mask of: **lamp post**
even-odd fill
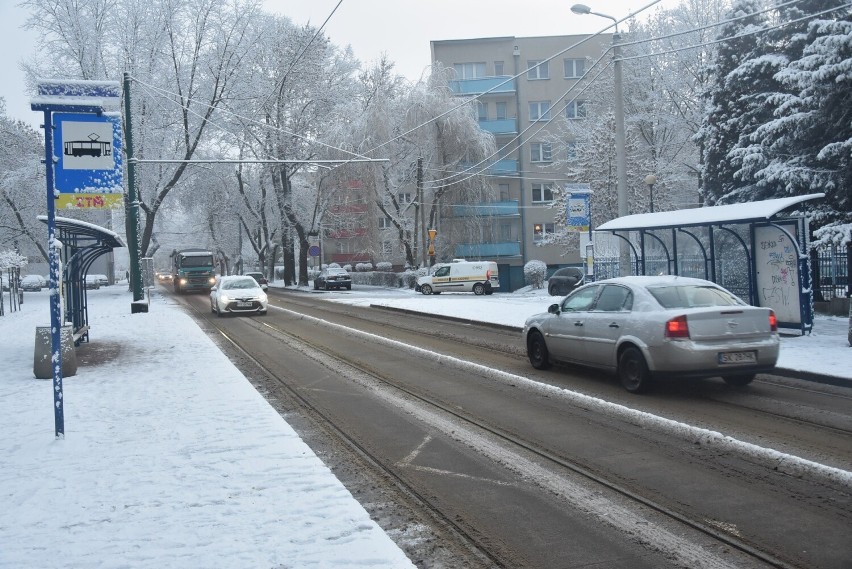
[[[594,15],[612,20],[616,25],[612,39],[613,43],[613,74],[615,99],[614,104],[615,134],[617,177],[617,194],[618,216],[622,217],[628,215],[627,185],[625,139],[624,102],[622,82],[622,66],[620,38],[617,27],[618,20],[614,16],[592,11],[588,6],[581,4],[576,4],[571,7],[572,12],[579,15]],[[620,274],[626,276],[629,263],[629,251],[623,240],[620,244]]]
[[[648,174],[644,180],[645,184],[649,186],[650,212],[653,213],[654,211],[654,185],[657,181],[657,177],[653,174]]]

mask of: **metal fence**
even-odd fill
[[[846,298],[850,293],[850,283],[849,279],[852,245],[830,245],[811,250],[811,268],[816,285],[814,289],[814,296],[816,301],[829,301],[835,298]]]

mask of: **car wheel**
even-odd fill
[[[328,282],[324,282],[324,289],[325,291],[329,291],[330,289]]]
[[[216,310],[212,301],[210,306],[211,310],[211,313],[216,313]]]
[[[738,374],[734,375],[728,375],[722,376],[723,379],[728,385],[740,387],[745,386],[751,383],[755,378],[755,374]]]
[[[223,311],[219,308],[217,307],[216,313],[218,317],[224,317]]]
[[[485,291],[485,286],[481,283],[477,283],[473,285],[473,291],[475,295],[483,295]]]
[[[421,286],[421,293],[425,295],[431,295],[432,293],[432,288],[429,284],[425,284]]]
[[[258,314],[261,316],[263,316],[267,315],[267,310],[261,310],[263,311],[259,311]]]
[[[529,360],[531,364],[535,369],[544,370],[550,368],[549,354],[544,337],[539,331],[534,331],[529,334],[527,342],[527,351]]]
[[[551,285],[549,288],[549,292],[548,290],[550,296],[556,296],[558,295],[558,291],[556,286],[555,285]]]
[[[351,290],[352,286],[350,285],[352,284],[346,286],[347,291],[348,290]]]
[[[621,354],[618,361],[617,373],[623,387],[628,391],[632,393],[640,393],[647,390],[651,382],[651,375],[644,358],[640,350],[634,347],[627,347]]]

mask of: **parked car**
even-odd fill
[[[585,274],[582,268],[574,267],[566,267],[556,270],[553,275],[548,280],[548,291],[551,296],[565,296],[571,291],[584,283],[585,278]]]
[[[109,281],[106,275],[102,274],[95,274],[90,276],[94,277],[98,282],[99,286],[107,286],[109,285]]]
[[[435,267],[432,274],[424,276],[418,278],[414,290],[425,295],[438,294],[442,292],[472,292],[476,295],[490,295],[499,288],[499,276],[497,263],[493,261],[473,261],[458,260],[445,264]]]
[[[23,291],[34,292],[38,292],[42,290],[42,288],[46,286],[46,280],[42,276],[33,274],[31,275],[27,275],[21,278],[20,283],[20,287]]]
[[[635,276],[610,279],[584,285],[574,290],[559,303],[550,306],[547,313],[532,316],[524,323],[523,336],[531,365],[538,369],[547,369],[554,360],[614,371],[625,388],[634,393],[646,391],[655,376],[694,377],[720,376],[731,385],[742,386],[751,382],[757,373],[771,371],[777,362],[779,349],[776,314],[770,308],[750,306],[730,292],[710,281],[676,276]]]
[[[268,299],[266,294],[252,277],[243,275],[220,276],[210,291],[210,301],[211,311],[221,317],[226,314],[251,313],[266,315],[268,308]]]
[[[243,274],[246,276],[250,276],[255,279],[264,291],[268,290],[268,279],[264,276],[262,272],[247,272]]]
[[[86,275],[85,280],[85,284],[84,282],[85,289],[100,289],[100,281],[97,276],[93,275]]]
[[[322,270],[314,280],[314,290],[324,289],[324,290],[345,288],[351,291],[352,284],[351,277],[347,271],[341,268],[331,267]]]

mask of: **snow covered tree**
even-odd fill
[[[848,115],[852,106],[852,15],[847,13],[845,18],[836,20],[818,19],[810,22],[801,55],[775,75],[785,90],[770,98],[774,115],[773,119],[757,128],[752,138],[753,143],[744,153],[744,170],[767,187],[773,188],[776,197],[825,192],[827,198],[801,204],[815,225],[852,223],[852,121]]]
[[[13,249],[25,253],[37,251],[47,262],[48,254],[46,247],[46,226],[37,220],[37,216],[46,212],[46,192],[45,171],[41,161],[44,157],[44,145],[39,134],[23,122],[10,119],[6,113],[5,100],[0,97],[0,145],[5,150],[0,157],[0,248]]]
[[[748,139],[755,129],[770,118],[771,112],[765,104],[765,94],[777,92],[777,85],[772,76],[786,62],[781,58],[766,54],[762,36],[748,33],[768,26],[768,15],[759,12],[766,4],[761,0],[736,0],[727,14],[728,22],[719,28],[718,36],[727,40],[719,44],[714,65],[710,68],[714,81],[707,94],[708,111],[699,134],[705,153],[702,175],[702,196],[709,205],[728,202],[747,201],[754,196],[754,180],[739,174],[741,159],[735,159],[735,150],[749,144]]]

